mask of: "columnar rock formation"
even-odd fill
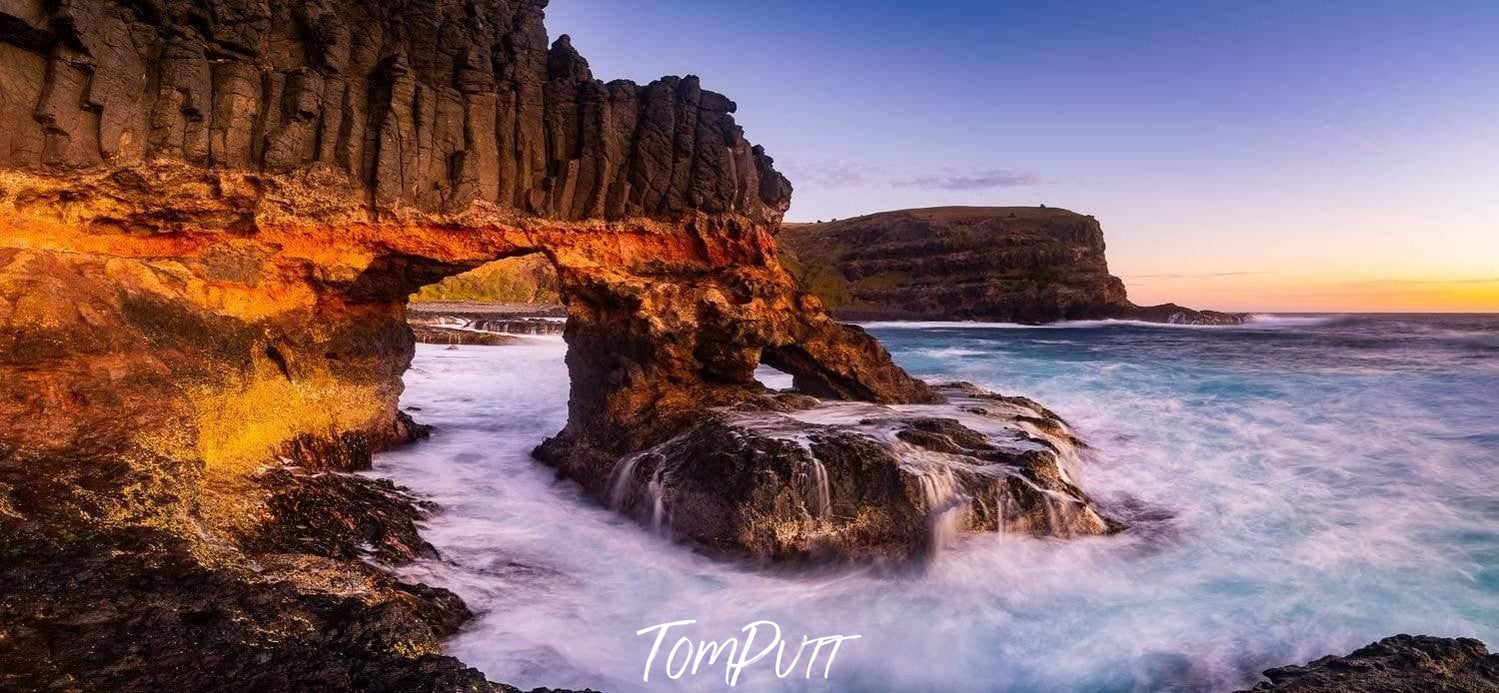
[[[735,103],[700,86],[696,78],[665,78],[643,87],[627,81],[600,82],[565,35],[549,48],[542,20],[545,0],[399,1],[365,3],[351,0],[155,0],[143,2],[8,0],[0,9],[0,61],[7,81],[0,97],[0,163],[13,167],[67,168],[127,164],[161,156],[198,165],[284,174],[315,166],[338,172],[373,206],[405,205],[431,211],[459,211],[478,201],[553,219],[622,218],[698,212],[743,214],[763,223],[778,219],[791,190],[760,149],[749,146],[732,119]]]
[[[838,324],[779,267],[774,236],[791,187],[733,122],[734,103],[687,78],[601,83],[565,37],[548,46],[538,0],[0,0],[0,422],[0,689],[509,690],[440,653],[468,613],[454,594],[400,581],[362,559],[394,563],[435,555],[414,524],[428,509],[401,490],[362,477],[321,473],[368,468],[372,453],[426,433],[396,408],[414,346],[404,302],[418,288],[497,259],[539,253],[557,269],[573,383],[567,427],[538,453],[600,498],[636,512],[645,472],[686,525],[675,534],[712,548],[764,557],[907,555],[936,547],[928,529],[1101,534],[1117,527],[1094,512],[1061,465],[1076,443],[1061,420],[1037,404],[952,386],[968,420],[932,415],[939,392],[901,371],[870,335]],[[873,419],[828,425],[811,397],[868,402]],[[799,395],[767,394],[752,376],[761,361],[793,374]],[[786,426],[810,433],[810,448],[786,444]]]
[[[1103,232],[1097,219],[1056,208],[1022,208],[949,207],[886,212],[826,223],[788,225],[780,240],[793,274],[841,317],[855,319],[969,319],[1027,323],[1110,318],[1198,324],[1236,324],[1243,316],[1184,308],[1173,304],[1141,307],[1128,300],[1124,283],[1108,271]]]
[[[734,103],[687,76],[646,85],[598,81],[565,36],[547,47],[540,0],[2,0],[0,8],[0,407],[0,595],[0,639],[21,656],[0,668],[0,688],[53,685],[83,671],[114,688],[201,688],[226,679],[250,688],[470,688],[490,685],[437,651],[465,614],[452,594],[400,583],[356,559],[406,560],[431,554],[415,535],[410,498],[364,479],[304,472],[369,468],[372,453],[425,433],[396,406],[414,349],[404,304],[417,289],[493,260],[539,253],[555,268],[566,311],[572,391],[567,425],[537,455],[606,501],[632,456],[698,430],[730,407],[768,402],[753,373],[762,361],[792,374],[800,396],[896,405],[941,402],[939,393],[902,371],[870,335],[837,323],[779,267],[774,237],[791,187],[733,122]],[[701,463],[742,453],[733,434],[691,440],[703,457],[676,461],[675,477],[656,480],[686,523],[675,535],[736,554],[770,558],[806,555],[910,557],[931,548],[927,527],[938,516],[973,513],[965,528],[1098,533],[1111,530],[1042,450],[1003,449],[952,421],[920,435],[951,458],[930,475],[905,468],[898,440],[835,430],[842,455],[820,486],[859,493],[812,504],[818,493],[781,494],[783,467],[809,468],[803,454],[738,456],[738,484],[703,490],[695,484],[726,472]],[[1059,493],[1073,521],[1040,527],[1026,518],[1056,512]],[[866,468],[893,484],[870,494],[857,487]],[[845,453],[882,445],[878,460],[864,464]],[[921,493],[939,477],[963,477],[940,493]],[[210,605],[194,585],[210,585],[225,596]],[[126,605],[97,614],[78,609],[108,601]],[[887,518],[873,535],[867,517]]]

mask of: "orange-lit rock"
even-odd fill
[[[206,472],[245,469],[282,455],[308,465],[361,468],[370,453],[409,437],[396,405],[413,344],[403,317],[405,298],[422,286],[497,258],[542,252],[557,268],[569,316],[569,365],[575,383],[567,442],[613,456],[649,445],[705,405],[728,404],[760,392],[751,374],[762,358],[797,375],[801,388],[823,396],[893,402],[931,399],[931,391],[896,368],[873,339],[829,320],[815,301],[798,293],[776,263],[771,228],[740,216],[691,214],[677,220],[557,221],[529,218],[480,203],[460,214],[370,209],[357,199],[341,199],[337,177],[270,177],[160,162],[150,166],[61,175],[7,171],[0,207],[8,365],[21,377],[2,387],[19,388],[2,405],[10,417],[49,424],[8,429],[2,438],[21,455],[65,454],[98,444],[102,450],[127,448],[200,463]]]
[[[734,103],[686,76],[643,85],[599,81],[565,36],[548,47],[540,0],[284,0],[20,1],[0,4],[0,422],[0,556],[20,559],[0,567],[0,644],[0,689],[79,685],[122,690],[198,689],[229,681],[248,689],[495,689],[439,650],[439,637],[454,631],[464,612],[451,593],[401,583],[351,558],[349,548],[388,524],[399,545],[385,556],[419,555],[407,500],[359,476],[335,484],[277,468],[366,469],[372,454],[424,432],[396,407],[414,350],[404,305],[418,288],[498,259],[540,253],[554,267],[567,311],[569,422],[537,454],[602,499],[619,461],[700,425],[710,409],[755,401],[765,394],[752,372],[763,361],[791,374],[805,395],[880,403],[933,403],[941,397],[897,367],[872,336],[835,322],[778,265],[774,235],[790,200],[790,185],[733,122]],[[930,498],[901,492],[878,553],[901,556],[920,549]],[[768,550],[742,545],[792,522],[722,493],[708,502],[752,516],[740,547],[760,557],[795,553],[808,544],[794,537]],[[977,530],[1000,526],[985,501]],[[118,604],[119,611],[89,613],[78,604]],[[850,523],[823,523],[818,532],[846,532]],[[885,454],[883,471],[894,473],[902,460]]]
[[[893,401],[928,398],[931,392],[896,368],[872,338],[836,325],[793,287],[775,262],[773,232],[789,202],[790,186],[733,122],[734,103],[687,76],[640,84],[598,81],[565,37],[548,45],[541,0],[476,0],[467,3],[334,0],[198,0],[63,2],[0,2],[0,418],[0,688],[77,687],[179,691],[226,684],[259,689],[494,689],[478,673],[438,654],[439,640],[464,618],[452,594],[399,582],[343,554],[358,539],[323,536],[330,528],[409,523],[366,478],[333,485],[273,472],[285,465],[346,470],[368,467],[371,453],[421,433],[396,407],[413,350],[404,301],[419,287],[499,258],[540,252],[556,267],[568,310],[574,392],[570,422],[549,449],[562,471],[595,488],[604,461],[673,432],[705,405],[733,402],[759,391],[749,375],[761,356],[790,363],[813,392]],[[297,507],[334,514],[299,535]]]

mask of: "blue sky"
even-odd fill
[[[1110,261],[1138,301],[1173,299],[1235,310],[1459,307],[1499,309],[1499,2],[1034,2],[725,2],[674,0],[553,0],[547,19],[552,34],[569,33],[602,79],[622,77],[644,82],[664,74],[693,73],[740,104],[738,119],[752,141],[765,145],[798,188],[788,220],[845,217],[887,209],[951,204],[1059,206],[1098,216],[1110,241]]]

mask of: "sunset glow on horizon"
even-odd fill
[[[1499,279],[1413,280],[1378,280],[1348,281],[1307,277],[1263,277],[1229,276],[1221,277],[1124,279],[1133,301],[1143,305],[1182,301],[1181,297],[1191,297],[1194,306],[1234,312],[1273,313],[1499,313]]]

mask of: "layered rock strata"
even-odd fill
[[[400,582],[378,566],[434,556],[415,528],[426,508],[398,488],[341,472],[369,468],[372,453],[426,433],[396,408],[413,347],[404,301],[416,289],[496,259],[539,253],[558,270],[573,386],[567,428],[544,447],[546,459],[607,501],[635,456],[657,449],[672,532],[723,552],[778,557],[933,551],[949,529],[1091,532],[1112,530],[1065,476],[1065,427],[1036,405],[962,390],[954,396],[983,399],[966,418],[897,408],[936,404],[943,395],[902,372],[868,334],[838,325],[779,268],[773,236],[791,188],[733,123],[734,104],[690,78],[601,83],[564,37],[548,47],[541,0],[1,0],[0,11],[0,416],[0,659],[0,688],[141,690],[512,690],[441,654],[441,639],[459,628],[468,611],[447,591]],[[761,361],[793,374],[801,396],[769,396],[752,378]],[[829,423],[810,396],[870,404],[857,422]],[[736,466],[716,468],[660,452],[696,446]],[[953,481],[947,494],[922,491],[936,460]],[[866,458],[882,484],[867,487],[858,465]],[[749,481],[725,490],[702,488],[716,477]]]
[[[1032,323],[1087,319],[1130,319],[1179,324],[1236,324],[1244,321],[1241,315],[1194,310],[1171,304],[1143,307],[1130,303],[1123,281],[1109,273],[1102,229],[1095,218],[1056,208],[1018,208],[948,207],[887,212],[826,223],[788,225],[780,237],[785,263],[803,287],[817,295],[842,318],[861,320],[979,320]]]

